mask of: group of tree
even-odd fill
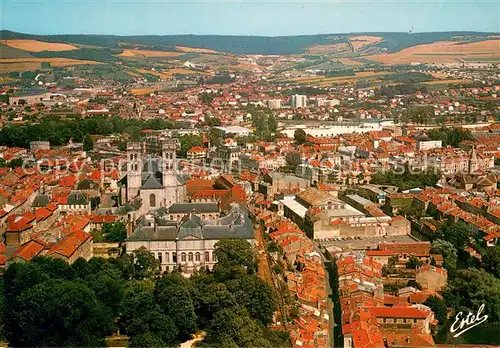
[[[252,125],[254,128],[254,134],[260,139],[266,141],[271,141],[275,139],[277,134],[277,127],[278,123],[274,114],[271,109],[267,108],[253,108],[251,112],[252,118]]]
[[[20,158],[16,158],[9,161],[6,161],[2,158],[0,158],[0,168],[6,167],[14,169],[23,165],[23,160]]]
[[[415,171],[410,169],[408,164],[407,164],[397,170],[391,171],[377,171],[371,178],[371,183],[381,185],[390,185],[398,187],[401,190],[405,190],[415,188],[422,188],[436,185],[439,179],[440,175],[431,169],[420,171]]]
[[[124,242],[127,236],[126,225],[122,222],[119,221],[114,223],[104,223],[100,230],[95,230],[91,232],[94,242],[102,242],[117,243]]]
[[[462,221],[456,222],[448,221],[439,227],[438,234],[438,238],[442,239],[449,242],[458,250],[463,250],[466,245],[469,244],[469,238],[473,237],[473,233],[468,224]]]
[[[80,258],[70,265],[63,260],[36,256],[31,262],[12,264],[1,279],[0,303],[5,309],[0,317],[4,336],[11,346],[105,346],[105,338],[118,330],[129,337],[129,347],[151,347],[172,346],[190,338],[192,334],[201,329],[208,333],[200,346],[263,347],[288,346],[288,335],[272,331],[268,328],[276,308],[276,299],[274,289],[256,275],[257,265],[255,251],[246,240],[220,240],[214,251],[219,261],[213,271],[201,270],[186,278],[176,271],[159,276],[159,263],[152,254],[144,249],[110,259],[92,258],[88,262]]]
[[[295,142],[300,145],[304,144],[307,140],[307,136],[306,132],[302,129],[297,129],[296,131],[295,129],[294,136]]]
[[[84,142],[85,147],[90,150],[93,146],[87,136],[91,134],[101,135],[120,134],[128,134],[133,139],[139,136],[141,130],[148,129],[160,130],[161,129],[174,128],[174,125],[169,121],[162,119],[152,119],[148,120],[132,119],[126,119],[116,116],[108,118],[101,116],[94,116],[83,119],[79,115],[74,115],[65,119],[55,116],[51,116],[43,117],[25,125],[8,125],[0,129],[0,145],[15,147],[23,147],[28,148],[31,141],[48,141],[55,146],[64,145],[71,139],[76,142]]]
[[[462,128],[450,128],[442,127],[438,129],[434,129],[429,131],[428,136],[433,140],[441,140],[444,146],[448,146],[457,147],[462,141],[469,140],[474,140],[474,137],[471,132]]]
[[[216,96],[216,93],[211,93],[213,92],[207,93],[208,92],[203,92],[198,95],[199,98],[202,102],[203,103],[207,105],[211,105]]]
[[[384,85],[378,90],[376,90],[376,95],[379,95],[384,96],[388,98],[392,98],[397,95],[407,95],[415,93],[417,91],[417,87],[415,85],[409,84],[398,84],[394,85]],[[422,86],[421,89],[423,88]]]
[[[180,155],[184,157],[187,155],[187,151],[193,147],[196,146],[203,146],[203,141],[202,136],[194,134],[187,134],[180,137]]]
[[[432,106],[419,106],[415,107],[410,107],[403,111],[401,115],[397,121],[403,123],[426,124],[433,123],[435,115]]]

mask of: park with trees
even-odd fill
[[[207,334],[199,346],[248,347],[262,347],[289,346],[287,334],[269,329],[277,303],[274,289],[256,275],[257,265],[255,251],[246,240],[220,240],[215,251],[219,262],[212,271],[202,270],[187,278],[176,272],[160,275],[158,260],[144,248],[117,258],[93,258],[89,260],[78,259],[71,265],[60,259],[36,257],[29,262],[12,264],[0,280],[0,303],[4,309],[1,313],[1,335],[12,346],[87,346],[97,347],[106,345],[106,339],[118,333],[128,336],[128,347],[151,347],[174,346],[188,339],[196,332],[203,331]]]

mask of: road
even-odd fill
[[[258,259],[258,276],[267,282],[269,285],[274,287],[274,285],[268,260],[266,248],[266,245],[264,241],[262,227],[258,226],[260,227],[254,229],[255,233],[256,246]]]

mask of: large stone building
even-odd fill
[[[362,211],[324,191],[313,188],[297,193],[294,198],[288,197],[278,201],[277,207],[278,211],[301,227],[309,238],[321,240],[339,237],[365,237],[403,235],[410,234],[411,227],[409,221],[403,217],[399,216],[393,218],[385,214],[374,204],[366,200],[369,204],[362,206]],[[362,197],[351,195],[352,199],[360,200]]]
[[[178,143],[177,139],[168,139],[161,142],[161,146],[156,151],[147,151],[146,145],[137,142],[129,143],[127,147],[127,163],[125,175],[123,182],[126,182],[126,196],[125,200],[129,201],[139,196],[142,203],[140,213],[145,214],[152,210],[162,207],[168,207],[175,203],[185,202],[186,198],[186,188],[185,181],[180,175],[177,167],[176,154]]]
[[[188,274],[202,268],[212,269],[217,261],[214,251],[216,243],[222,239],[245,239],[253,245],[254,241],[254,235],[252,223],[245,208],[240,205],[233,205],[228,214],[224,216],[211,219],[203,219],[195,213],[190,213],[179,220],[172,218],[171,214],[163,209],[152,212],[141,220],[132,234],[126,241],[126,251],[130,253],[140,248],[145,248],[152,253],[160,262],[162,271],[170,271],[174,269],[180,269],[183,273]],[[175,210],[176,214],[182,213],[178,205]],[[186,205],[185,208],[193,208]]]

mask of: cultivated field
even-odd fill
[[[463,79],[442,79],[444,80],[439,80],[429,81],[422,83],[425,85],[430,85],[449,84],[469,83],[472,81],[471,80]]]
[[[162,51],[144,50],[131,50],[127,49],[117,56],[124,57],[132,58],[141,57],[147,57],[145,58],[154,57],[177,57],[183,55],[183,53],[175,52]]]
[[[353,76],[346,76],[326,77],[322,76],[306,77],[300,77],[290,78],[281,82],[294,82],[300,84],[309,84],[323,86],[328,86],[334,83],[352,83],[359,80],[375,79],[381,76],[384,76],[392,74],[391,72],[373,72],[370,71],[366,72],[358,72]]]
[[[193,53],[209,53],[207,54],[214,53],[218,53],[218,52],[213,50],[202,48],[195,48],[180,46],[176,46],[176,49],[182,52]]]
[[[500,57],[500,40],[489,40],[485,41],[464,44],[455,42],[445,41],[411,47],[395,53],[387,54],[381,54],[366,56],[364,58],[386,64],[406,64],[414,62],[427,63],[456,63],[466,59],[471,60],[481,61],[481,59],[489,60]]]
[[[187,75],[200,74],[206,75],[206,73],[186,69],[178,68],[177,69],[173,69],[157,71],[142,69],[137,69],[136,71],[140,73],[148,74],[156,76],[162,79],[166,79],[170,78],[174,75],[179,74]]]
[[[130,90],[130,93],[134,95],[146,95],[151,93],[155,91],[157,89],[149,88],[134,88]]]
[[[40,69],[42,62],[49,62],[52,67],[62,67],[75,65],[92,64],[103,64],[98,62],[85,60],[81,60],[65,58],[14,58],[10,59],[0,59],[0,73],[16,72],[20,72],[33,70]]]
[[[340,42],[342,43],[338,43],[327,45],[314,45],[307,48],[307,53],[311,55],[335,54],[336,54],[348,52],[351,52],[350,46],[346,43],[344,42]]]
[[[19,49],[31,52],[52,51],[65,51],[74,50],[78,49],[78,47],[71,45],[63,43],[56,43],[44,42],[33,40],[0,40],[0,42],[8,46]]]
[[[365,46],[373,44],[378,42],[382,40],[382,37],[369,36],[365,35],[363,36],[357,36],[349,37],[349,39],[355,50],[357,51],[365,47]]]
[[[340,58],[339,60],[342,64],[352,66],[359,66],[364,64],[360,62],[349,58]]]

